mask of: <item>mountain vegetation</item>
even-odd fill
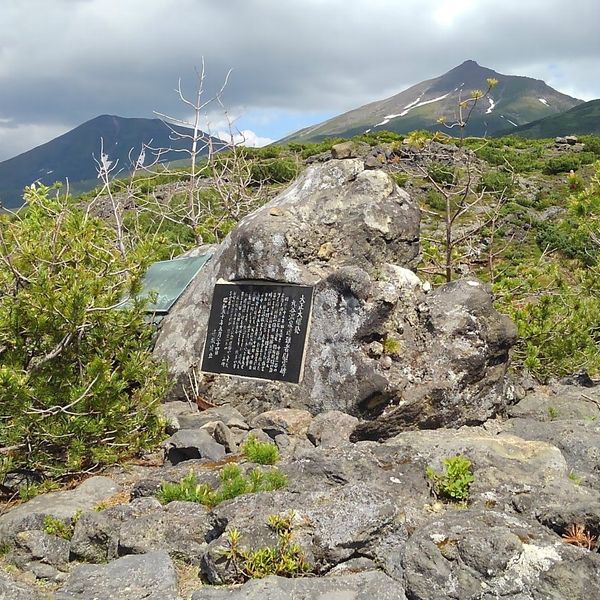
[[[365,105],[333,118],[323,123],[303,129],[284,138],[281,143],[292,141],[312,142],[331,137],[346,137],[385,130],[403,134],[415,130],[443,131],[444,127],[438,122],[441,117],[451,121],[456,120],[457,107],[475,89],[479,89],[487,79],[497,80],[497,84],[485,102],[480,103],[470,120],[465,133],[473,136],[492,135],[572,108],[583,102],[555,90],[542,81],[520,76],[505,75],[479,65],[474,60],[468,60],[439,77],[424,81],[392,97]]]
[[[24,188],[35,182],[51,186],[55,181],[68,182],[71,192],[75,194],[87,191],[97,186],[99,163],[103,154],[109,157],[116,174],[126,175],[134,169],[143,152],[145,165],[176,161],[187,157],[182,151],[189,150],[190,141],[173,133],[186,134],[187,129],[174,125],[166,125],[161,119],[127,118],[110,115],[103,115],[86,122],[61,136],[13,158],[0,162],[0,205],[9,208],[20,207]],[[222,147],[224,142],[214,139],[215,147]]]
[[[576,106],[564,112],[531,122],[513,129],[510,133],[522,137],[531,139],[542,138],[546,138],[571,134],[583,135],[588,134],[600,135],[600,100],[593,100]]]
[[[194,599],[245,591],[210,587],[278,574],[260,585],[327,586],[360,578],[357,589],[376,576],[372,595],[406,586],[415,598],[446,598],[446,589],[430,587],[445,560],[470,572],[468,581],[500,591],[509,579],[470,564],[496,564],[499,535],[509,540],[504,563],[518,566],[531,590],[545,572],[518,562],[526,552],[538,552],[577,572],[577,578],[554,577],[535,598],[543,598],[548,589],[569,586],[593,568],[599,525],[589,490],[598,485],[593,465],[579,456],[596,449],[597,391],[564,398],[543,392],[514,404],[501,432],[469,425],[387,432],[390,439],[369,438],[368,421],[334,410],[314,415],[296,408],[273,409],[248,418],[229,405],[209,407],[197,386],[186,402],[171,402],[158,410],[172,383],[151,351],[154,333],[137,293],[145,268],[156,260],[173,257],[204,243],[220,243],[245,216],[275,196],[308,166],[353,156],[367,169],[349,181],[364,208],[360,185],[373,180],[398,205],[409,200],[421,220],[421,252],[414,248],[415,273],[399,267],[391,274],[427,303],[418,308],[439,313],[441,326],[456,305],[436,305],[438,289],[473,289],[492,302],[475,277],[493,289],[496,308],[513,319],[519,335],[511,357],[515,380],[550,384],[563,377],[595,378],[600,372],[600,136],[589,135],[570,140],[466,137],[462,139],[424,130],[403,134],[385,130],[314,142],[296,142],[259,149],[235,148],[201,159],[195,167],[143,169],[132,177],[108,178],[96,189],[83,194],[38,184],[27,188],[22,209],[0,215],[0,404],[0,509],[0,593],[14,583],[5,579],[3,565],[10,560],[68,599],[79,588],[100,597],[118,597],[135,575],[139,589],[158,589],[159,597],[184,597],[176,582],[191,579]],[[380,341],[367,340],[368,357],[388,373],[407,349],[391,332]],[[383,290],[385,264],[367,273],[361,269],[339,268],[348,278],[358,270]],[[501,354],[459,356],[494,371]],[[77,488],[22,501],[60,485],[69,486],[97,473]],[[459,345],[478,335],[470,318],[465,318]],[[385,215],[367,214],[372,226],[385,236]],[[479,321],[490,340],[503,320]],[[281,228],[282,207],[271,205],[268,217]],[[331,249],[324,243],[312,253],[326,264]],[[167,464],[151,452],[163,442]],[[543,413],[538,421],[520,418],[535,409]],[[126,494],[113,485],[117,479],[131,488]],[[573,456],[569,454],[575,426],[578,438]],[[328,278],[345,291],[348,280]],[[577,422],[569,411],[582,412]]]

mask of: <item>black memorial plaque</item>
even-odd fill
[[[312,303],[313,287],[307,286],[262,282],[235,283],[216,283],[214,290],[202,362],[202,371],[297,383],[301,380],[306,339],[309,325]]]

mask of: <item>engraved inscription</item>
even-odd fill
[[[301,376],[306,338],[309,324],[313,289],[309,286],[279,284],[262,281],[238,283],[219,283],[215,286],[202,363],[202,371],[299,383]]]

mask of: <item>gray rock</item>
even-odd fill
[[[221,421],[211,421],[202,426],[201,429],[206,430],[216,442],[222,445],[228,453],[234,453],[237,449],[237,444],[235,436],[229,428]]]
[[[146,554],[126,556],[113,561],[105,565],[79,565],[74,568],[60,592],[55,595],[56,600],[92,599],[105,600],[116,598],[120,600],[175,600],[179,598],[177,590],[177,577],[174,565],[167,553],[161,551]]]
[[[234,588],[204,588],[197,591],[192,595],[192,600],[332,600],[407,600],[403,588],[399,583],[391,579],[381,572],[374,571],[351,573],[333,577],[317,578],[302,578],[292,579],[273,576],[258,580],[251,580],[242,586]]]
[[[497,313],[493,306],[491,293],[488,287],[475,280],[458,280],[435,289],[425,296],[412,315],[404,313],[404,322],[394,337],[398,341],[401,360],[394,360],[386,377],[396,383],[396,388],[389,386],[377,396],[370,399],[371,410],[382,413],[374,421],[358,424],[352,439],[381,439],[407,429],[457,426],[467,423],[482,423],[504,410],[513,397],[512,386],[505,376],[509,350],[516,340],[516,328],[508,318]]]
[[[336,159],[356,158],[367,153],[369,149],[369,145],[364,143],[359,143],[352,141],[346,141],[334,145],[331,149],[331,158]]]
[[[86,480],[76,488],[71,490],[47,493],[36,497],[0,516],[0,541],[12,541],[18,532],[30,529],[43,529],[43,518],[48,515],[67,522],[79,511],[91,510],[100,502],[120,491],[120,486],[108,477],[96,476]]]
[[[508,408],[508,415],[512,417],[533,418],[542,421],[573,419],[581,419],[600,425],[600,387],[586,387],[575,385],[565,385],[557,384],[553,386],[537,386],[534,392],[527,395],[520,402]]]
[[[22,583],[14,581],[12,577],[7,574],[0,564],[0,600],[45,600],[46,596],[32,586],[28,586]]]
[[[134,519],[126,519],[120,527],[119,536],[119,555],[140,554],[160,550],[167,551],[172,558],[178,558],[190,564],[199,564],[203,556],[208,542],[222,533],[222,529],[208,510],[202,505],[190,502],[181,502],[177,501],[146,513]]]
[[[229,404],[224,404],[217,407],[207,409],[191,415],[184,415],[179,419],[182,429],[189,429],[200,428],[208,423],[216,421],[221,421],[228,427],[235,427],[239,429],[249,429],[249,426],[240,412]]]
[[[425,294],[416,275],[404,276],[418,261],[419,213],[417,203],[381,170],[365,171],[361,160],[349,159],[309,167],[290,187],[266,205],[242,220],[224,241],[198,278],[193,281],[164,321],[154,352],[165,361],[177,382],[171,396],[181,399],[187,376],[202,354],[214,284],[219,280],[260,279],[314,285],[313,309],[303,378],[300,384],[243,379],[224,375],[201,375],[198,382],[202,395],[213,404],[228,402],[249,418],[274,408],[300,408],[313,414],[334,409],[369,420],[384,414],[374,426],[361,429],[362,437],[373,439],[388,436],[408,427],[432,427],[481,422],[503,410],[512,399],[505,377],[509,349],[516,339],[514,326],[494,310],[490,291],[477,281],[455,282]],[[370,344],[390,338],[397,341],[392,364],[384,365],[369,353]],[[329,250],[325,261],[322,250],[325,244]]]
[[[180,418],[188,416],[195,416],[198,412],[198,407],[187,402],[179,401],[173,401],[160,405],[160,411],[167,421],[166,432],[170,435],[181,429]]]
[[[305,436],[312,420],[312,416],[307,410],[289,409],[275,409],[277,410],[268,411],[260,414],[250,422],[251,427],[255,429],[261,429],[272,438],[280,434],[296,436]]]
[[[216,442],[206,430],[200,429],[181,429],[163,442],[167,462],[173,466],[183,461],[202,458],[217,461],[223,458],[226,454],[224,446]]]
[[[328,448],[332,448],[344,444],[349,443],[350,437],[356,426],[359,422],[357,418],[339,411],[328,411],[318,414],[312,421],[308,429],[307,435],[309,439],[314,445]]]
[[[415,600],[444,600],[448,598],[492,600],[499,597],[514,600],[580,599],[600,597],[600,555],[568,545],[540,525],[493,511],[464,510],[446,514],[413,534],[406,544],[404,563],[407,596]],[[572,573],[569,577],[562,579],[556,575],[562,576],[566,572]]]
[[[324,572],[360,553],[362,549],[372,548],[371,542],[381,534],[391,528],[402,530],[403,526],[395,520],[397,509],[393,498],[364,484],[357,483],[333,490],[295,494],[281,492],[242,496],[215,508],[218,518],[227,523],[227,530],[234,528],[241,532],[240,546],[253,550],[263,547],[277,544],[276,534],[267,526],[268,517],[273,514],[286,515],[293,511],[294,538],[304,550],[308,561],[317,572]],[[202,562],[202,574],[211,583],[233,583],[238,575],[222,553],[227,547],[227,533],[210,543]]]
[[[574,419],[558,419],[551,421],[540,421],[530,418],[512,418],[501,424],[502,431],[530,440],[537,440],[544,441],[558,448],[564,457],[569,472],[574,483],[580,483],[600,492],[600,422],[596,420]],[[565,412],[578,410],[576,406],[562,408]]]
[[[70,542],[57,536],[47,534],[42,531],[35,530],[19,532],[15,538],[15,549],[13,555],[13,562],[22,568],[24,563],[33,560],[58,568],[65,570],[69,561]]]

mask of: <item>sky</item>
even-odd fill
[[[229,131],[229,120],[250,145],[262,145],[366,103],[389,97],[420,81],[438,76],[468,59],[505,74],[524,75],[544,80],[559,91],[585,100],[600,98],[600,0],[417,0],[0,0],[0,160],[5,160],[49,140],[100,114],[154,118],[156,111],[185,121],[194,115],[176,91],[180,80],[184,97],[193,101],[204,60],[203,102],[213,98],[227,78],[221,99],[227,115],[216,101],[208,104],[203,111],[203,125],[214,133]]]

